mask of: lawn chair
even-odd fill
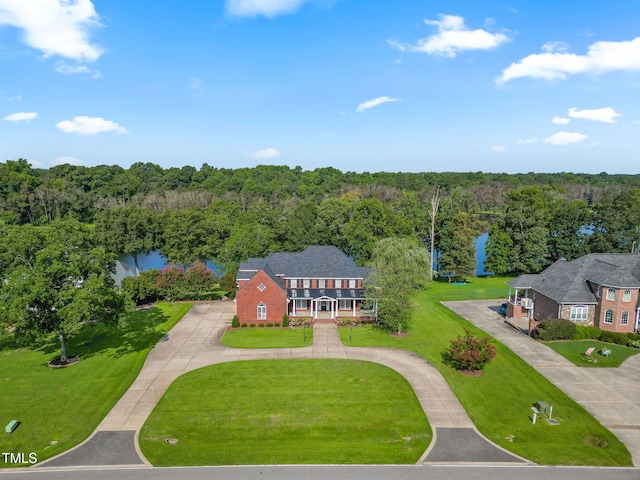
[[[603,347],[600,352],[602,356],[608,357],[611,353],[611,350],[606,347]]]
[[[596,347],[592,347],[588,348],[584,354],[584,355],[589,356],[594,352],[595,348]]]

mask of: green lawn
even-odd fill
[[[88,437],[136,378],[150,349],[192,307],[190,303],[161,304],[157,308],[132,314],[126,326],[120,329],[108,328],[99,324],[88,325],[80,334],[69,341],[69,356],[79,356],[82,361],[69,367],[56,369],[47,366],[48,361],[59,355],[59,344],[53,337],[36,347],[26,348],[16,345],[12,336],[0,337],[0,423],[3,427],[14,418],[21,424],[11,435],[0,433],[0,452],[35,452],[39,461],[58,454],[76,445]],[[0,461],[0,467],[10,466]]]
[[[609,367],[613,368],[618,367],[628,358],[636,354],[640,353],[640,350],[620,345],[605,343],[600,341],[590,340],[583,340],[579,341],[564,341],[544,342],[544,344],[566,358],[577,366],[586,367],[596,367],[605,368]],[[612,352],[608,357],[598,354],[604,346]],[[586,356],[585,353],[590,346],[596,348],[590,356]]]
[[[228,329],[221,341],[222,345],[235,348],[290,348],[310,346],[313,342],[313,328],[244,328],[242,329]]]
[[[349,328],[339,329],[345,345],[362,346],[379,346],[399,348],[417,353],[434,365],[443,375],[480,431],[494,442],[511,451],[540,464],[563,465],[632,465],[630,454],[622,443],[581,407],[506,347],[493,341],[497,348],[497,356],[486,368],[482,377],[465,377],[443,363],[442,354],[448,347],[450,341],[467,328],[479,334],[485,335],[471,324],[439,303],[449,300],[505,298],[508,291],[504,278],[474,279],[465,286],[454,286],[444,283],[433,283],[415,298],[418,308],[414,316],[414,323],[409,335],[405,337],[394,337],[373,327],[353,328],[353,341],[349,341]],[[560,425],[552,426],[539,421],[533,426],[530,419],[531,405],[539,399],[553,405],[554,417],[560,419]]]
[[[140,445],[145,456],[155,466],[261,464],[352,464],[415,463],[428,446],[432,438],[431,429],[412,388],[402,376],[385,366],[366,362],[343,360],[310,359],[306,360],[272,360],[235,362],[206,367],[182,376],[171,385],[141,430]],[[174,446],[166,442],[167,438],[178,440]]]

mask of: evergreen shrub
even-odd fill
[[[575,333],[572,339],[575,340],[587,340],[591,339],[595,340],[599,339],[602,332],[598,327],[592,326],[587,326],[577,325]]]
[[[563,319],[549,319],[541,322],[537,328],[533,330],[532,335],[534,339],[545,341],[554,340],[564,340],[573,339],[577,326],[569,320]]]

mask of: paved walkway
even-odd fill
[[[630,357],[618,368],[585,368],[576,366],[557,353],[506,324],[498,311],[501,300],[479,301],[442,302],[446,306],[470,321],[508,347],[587,410],[624,443],[632,454],[634,465],[640,466],[640,354]]]
[[[172,382],[182,374],[205,366],[232,361],[293,358],[338,358],[364,360],[383,364],[397,371],[407,379],[413,388],[434,431],[434,440],[420,461],[428,463],[457,462],[480,463],[509,463],[526,461],[494,445],[480,435],[448,385],[436,369],[421,357],[410,352],[387,348],[357,348],[343,346],[335,325],[315,325],[313,344],[309,347],[285,349],[235,349],[222,346],[220,341],[235,312],[235,305],[230,302],[204,302],[196,304],[150,353],[137,379],[100,424],[90,439],[70,451],[40,465],[44,467],[74,465],[139,465],[148,464],[139,450],[137,437],[142,426],[159,400]],[[130,456],[135,448],[139,458]],[[123,449],[122,445],[129,445],[129,449]]]

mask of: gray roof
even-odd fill
[[[250,278],[259,270],[269,267],[275,275],[282,275],[286,278],[333,278],[352,279],[367,278],[371,269],[367,267],[359,267],[346,255],[335,246],[311,246],[300,252],[282,252],[272,253],[263,259],[252,259],[241,264],[237,278],[241,280]]]
[[[540,293],[562,304],[598,303],[596,296],[589,286],[589,282],[607,287],[628,288],[636,289],[640,287],[640,255],[630,254],[589,254],[572,261],[558,260],[541,273],[536,275],[522,275],[506,283],[515,288],[528,288]]]

